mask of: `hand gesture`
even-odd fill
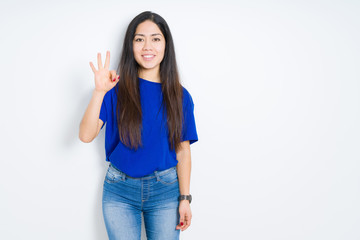
[[[117,74],[116,76],[116,71],[114,70],[109,71],[110,59],[110,51],[107,51],[106,56],[105,64],[103,68],[101,59],[101,55],[99,52],[97,55],[98,66],[98,70],[96,70],[92,62],[90,62],[90,66],[95,75],[95,90],[97,91],[106,93],[107,92],[115,86],[119,80],[119,76]]]

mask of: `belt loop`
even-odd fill
[[[157,181],[159,181],[159,176],[158,171],[154,171],[154,173],[156,177]]]
[[[109,166],[111,165],[114,169],[117,169],[116,170],[120,175],[122,180],[124,181],[126,178],[126,174],[120,170],[115,167],[114,165],[110,163]]]

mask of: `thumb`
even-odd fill
[[[116,81],[118,77],[115,70],[111,70],[110,73],[111,77],[111,81],[114,82]]]

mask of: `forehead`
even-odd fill
[[[135,36],[137,34],[146,35],[144,36],[151,35],[155,35],[153,34],[159,35],[163,35],[161,31],[157,25],[153,22],[149,20],[146,20],[138,25],[135,32]]]

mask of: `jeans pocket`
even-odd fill
[[[174,168],[169,171],[163,174],[158,176],[158,181],[162,183],[163,184],[167,185],[176,183],[178,181],[178,177],[176,168]]]
[[[116,183],[122,181],[124,181],[124,174],[116,169],[110,164],[107,171],[105,178],[105,181],[109,183]]]

